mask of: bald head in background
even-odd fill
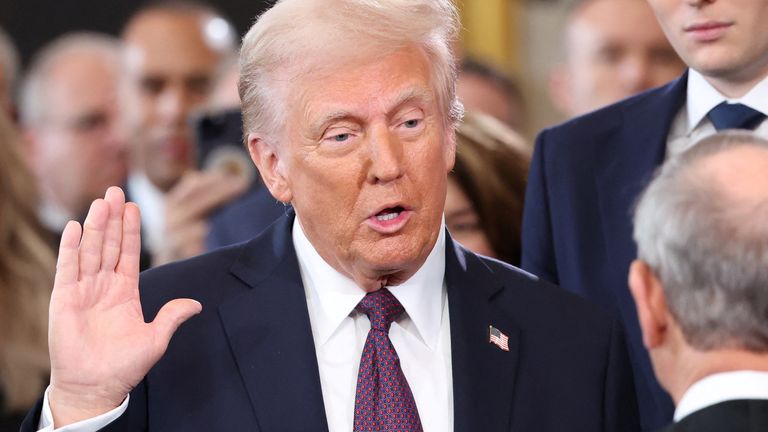
[[[667,431],[708,430],[750,431],[768,428],[768,324],[765,319],[768,308],[768,274],[765,270],[768,265],[768,141],[748,132],[728,131],[705,138],[689,151],[667,162],[643,194],[635,215],[634,238],[638,245],[639,258],[631,265],[629,282],[637,308],[644,344],[649,351],[656,377],[676,402],[675,425]]]
[[[182,1],[171,1],[151,5],[139,10],[127,23],[122,35],[126,48],[124,59],[123,100],[130,140],[132,166],[127,184],[127,195],[141,208],[143,229],[146,234],[144,243],[154,265],[197,255],[205,250],[204,244],[209,229],[207,220],[212,212],[241,194],[248,187],[248,179],[219,172],[202,172],[197,169],[193,119],[209,102],[214,81],[223,64],[236,53],[236,35],[234,29],[219,13],[204,4]]]
[[[126,165],[125,143],[118,106],[118,84],[120,65],[121,46],[118,40],[110,36],[97,33],[75,33],[65,35],[53,41],[36,54],[21,88],[19,104],[21,125],[28,142],[27,153],[31,168],[37,178],[42,198],[41,217],[47,228],[59,234],[69,219],[83,219],[91,201],[103,195],[108,186],[119,185],[125,181]]]
[[[192,132],[189,122],[190,114],[205,103],[210,91],[211,83],[222,61],[235,51],[235,35],[230,25],[213,11],[196,4],[169,3],[143,9],[129,21],[123,32],[123,39],[126,44],[125,73],[125,94],[127,117],[133,140],[133,168],[142,171],[157,188],[164,192],[172,188],[185,172],[193,167],[194,155]]]
[[[651,9],[645,0],[581,0],[573,7],[567,19],[563,40],[564,62],[553,70],[550,81],[550,95],[556,107],[564,114],[569,117],[583,114],[670,81],[683,72],[684,65],[672,48],[661,29]]]

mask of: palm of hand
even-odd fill
[[[182,322],[200,311],[201,305],[192,299],[177,299],[165,304],[152,324],[145,322],[139,298],[138,283],[140,239],[140,221],[138,209],[132,204],[125,204],[123,192],[118,188],[109,188],[104,200],[94,201],[85,223],[81,240],[79,224],[72,222],[66,227],[62,238],[50,310],[49,340],[51,359],[51,406],[58,426],[105,412],[117,406],[140,381],[163,354],[173,333]]]

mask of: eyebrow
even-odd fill
[[[390,118],[404,106],[416,101],[425,104],[429,104],[433,99],[431,93],[425,89],[417,88],[410,88],[401,93],[390,105],[392,107],[387,110],[387,117]],[[346,110],[337,110],[329,113],[325,115],[311,125],[310,129],[313,135],[318,135],[329,124],[339,121],[347,120],[354,121],[359,121],[359,117]]]

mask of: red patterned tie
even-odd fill
[[[401,368],[398,356],[390,340],[388,333],[392,322],[404,312],[404,308],[385,287],[375,292],[368,293],[358,305],[357,310],[366,314],[370,320],[371,326],[362,354],[356,392],[355,405],[354,432],[421,432],[422,428],[415,401]]]

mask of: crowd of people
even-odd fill
[[[768,3],[756,0],[577,0],[570,6],[562,37],[562,60],[550,75],[550,97],[567,121],[540,131],[534,143],[527,141],[529,104],[517,80],[475,58],[453,56],[460,23],[451,0],[332,0],[280,0],[257,19],[240,44],[233,26],[212,6],[190,1],[152,1],[129,16],[118,37],[92,32],[66,33],[44,46],[23,69],[11,36],[0,29],[0,344],[0,431],[190,430],[519,431],[747,431],[768,429],[768,232],[762,219],[768,208],[768,44],[761,25],[768,20]]]

